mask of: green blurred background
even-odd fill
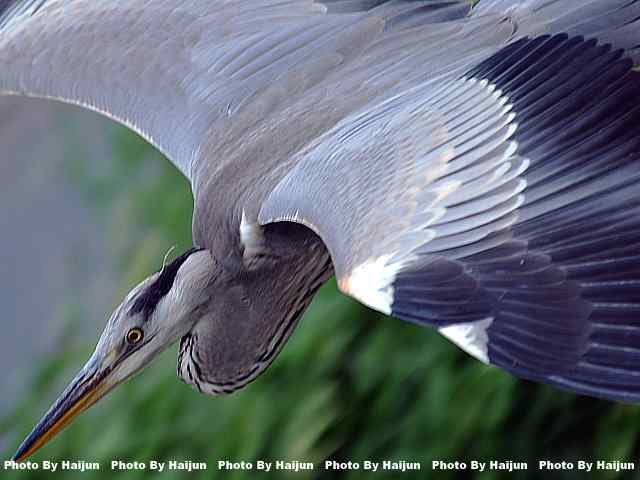
[[[294,460],[320,463],[329,457],[340,461],[401,460],[422,462],[419,474],[403,474],[402,478],[471,478],[471,473],[431,471],[432,460],[498,460],[529,461],[529,471],[512,476],[520,478],[574,478],[582,476],[577,472],[540,473],[536,467],[539,460],[638,460],[640,411],[638,407],[597,400],[522,381],[468,357],[434,331],[379,315],[337,293],[333,280],[323,288],[279,357],[263,376],[231,396],[212,398],[196,393],[177,379],[175,346],[140,375],[110,394],[35,455],[34,459],[102,461],[101,472],[55,474],[55,478],[147,478],[149,472],[112,472],[108,467],[112,458],[129,461],[174,460],[207,461],[210,469],[189,475],[193,478],[255,478],[256,472],[218,472],[216,461]],[[176,244],[174,256],[191,246],[191,194],[187,183],[163,157],[127,129],[112,126],[108,132],[113,164],[97,175],[87,162],[86,139],[78,139],[71,125],[66,131],[65,171],[98,221],[106,225],[108,248],[104,253],[116,270],[119,288],[105,293],[114,308],[129,288],[158,268],[167,249]],[[0,420],[0,435],[6,446],[2,459],[8,459],[19,442],[90,354],[94,345],[76,333],[86,321],[102,326],[104,318],[85,318],[82,298],[71,298],[68,307],[49,319],[65,326],[53,354],[20,372],[26,393]],[[292,478],[335,478],[337,474],[319,470],[286,475]],[[51,478],[41,472],[1,472],[1,478]],[[636,475],[597,472],[599,479]],[[475,478],[505,478],[505,473],[488,472]],[[344,478],[363,478],[363,471],[342,472]],[[184,478],[181,472],[166,472],[161,478]],[[375,474],[375,478],[399,478],[399,474]],[[282,478],[281,471],[260,478]],[[69,258],[70,269],[79,259]]]

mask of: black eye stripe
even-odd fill
[[[144,289],[138,296],[129,310],[129,315],[142,314],[144,319],[147,319],[155,310],[160,300],[171,290],[179,269],[191,254],[204,249],[198,248],[192,248],[184,253],[169,264],[164,266],[157,279]]]

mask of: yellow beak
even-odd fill
[[[36,426],[22,443],[13,457],[15,461],[23,461],[37,451],[74,419],[80,413],[88,408],[96,402],[110,390],[105,381],[107,371],[99,371],[97,363],[93,357],[78,374]]]

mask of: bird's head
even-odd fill
[[[191,249],[135,287],[113,313],[104,330],[91,357],[20,446],[14,457],[16,461],[24,460],[40,448],[81,412],[85,410],[118,385],[139,372],[161,352],[190,330],[202,315],[211,295],[210,288],[215,278],[214,261],[208,250]]]

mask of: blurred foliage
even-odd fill
[[[518,479],[548,476],[537,469],[538,460],[637,460],[640,408],[578,396],[524,381],[473,360],[431,330],[381,316],[338,294],[332,281],[319,294],[295,333],[269,371],[244,389],[227,397],[207,398],[178,381],[175,374],[175,346],[138,377],[128,382],[86,413],[36,455],[33,459],[79,459],[102,462],[101,472],[57,474],[55,478],[111,478],[115,476],[146,478],[149,472],[110,472],[110,461],[188,460],[209,462],[209,471],[192,473],[191,478],[254,478],[255,472],[218,472],[217,460],[248,461],[278,459],[316,462],[316,471],[287,475],[296,478],[334,478],[337,474],[321,469],[323,460],[401,460],[422,462],[422,471],[403,478],[455,478],[471,476],[471,472],[431,472],[432,460],[498,460],[529,461],[529,471],[517,474]],[[113,251],[105,253],[118,260],[124,279],[121,294],[159,266],[168,247],[177,244],[176,254],[190,246],[191,199],[188,184],[171,165],[136,136],[120,127],[114,135],[114,167],[96,176],[74,159],[69,172],[81,183],[92,205],[111,221]],[[0,434],[22,435],[29,431],[49,402],[90,355],[90,345],[67,349],[39,368],[32,382],[32,396],[0,422]],[[3,473],[3,478],[49,478],[46,471],[28,473]],[[582,476],[577,472],[554,472],[552,478],[572,478]],[[504,478],[505,474],[490,472],[476,476],[483,479]],[[343,478],[362,478],[362,470],[342,473]],[[183,472],[167,472],[161,478],[183,478]],[[620,478],[616,473],[598,472],[598,478]],[[282,478],[283,472],[273,472],[259,477]],[[398,478],[398,474],[375,474],[375,478]]]

